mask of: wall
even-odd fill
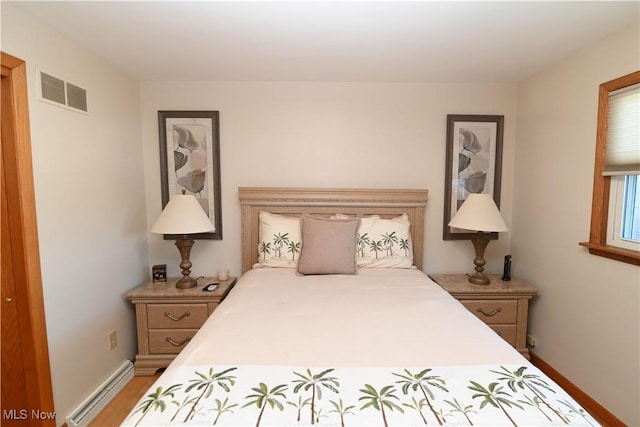
[[[124,293],[148,277],[148,257],[146,241],[145,197],[140,138],[140,94],[139,83],[4,1],[2,7],[2,50],[26,61],[28,67],[29,99],[34,175],[46,318],[55,405],[58,414],[57,424],[62,425],[65,416],[120,365],[135,354],[135,325],[132,307],[123,297]],[[37,68],[88,89],[89,114],[85,115],[38,101]],[[112,351],[108,350],[107,335],[113,328],[118,332],[118,346]]]
[[[237,197],[237,186],[272,185],[427,188],[431,191],[426,220],[425,271],[430,272],[469,272],[473,253],[470,243],[441,241],[444,182],[445,118],[448,113],[505,114],[502,213],[514,232],[504,234],[487,249],[488,271],[500,271],[502,254],[514,253],[514,273],[534,283],[541,292],[532,305],[531,330],[538,338],[537,353],[630,425],[639,425],[639,269],[587,254],[577,243],[588,238],[598,84],[638,68],[638,29],[630,30],[595,45],[521,83],[517,91],[513,85],[407,84],[148,82],[139,87],[138,83],[6,3],[2,5],[2,50],[28,61],[32,141],[44,290],[55,399],[61,425],[64,416],[125,359],[135,354],[133,311],[121,295],[148,277],[148,264],[167,263],[170,276],[178,274],[176,247],[151,234],[146,247],[147,231],[160,212],[157,110],[220,110],[224,241],[198,241],[193,252],[194,274],[211,274],[223,266],[240,273],[240,213]],[[35,66],[88,88],[90,115],[77,114],[37,101]],[[117,328],[120,344],[112,353],[106,350],[106,334]],[[516,98],[519,127],[516,135]]]
[[[219,268],[228,268],[235,276],[241,272],[240,245],[240,208],[237,196],[237,186],[275,186],[428,188],[430,192],[426,216],[426,240],[424,269],[428,272],[467,272],[473,269],[473,247],[469,241],[442,241],[442,235],[447,114],[504,114],[505,122],[502,211],[509,224],[511,215],[515,121],[515,85],[332,83],[288,83],[143,82],[142,87],[142,123],[147,199],[147,221],[150,227],[161,211],[158,131],[157,110],[220,110],[223,223],[223,241],[197,241],[192,252],[193,271],[195,275],[213,274]],[[179,274],[177,249],[159,236],[150,235],[150,264],[166,263],[171,277]],[[509,233],[503,233],[497,242],[490,243],[486,254],[489,271],[501,271],[501,259],[509,250]]]
[[[518,86],[518,115],[512,245],[514,274],[530,281],[538,288],[539,294],[532,304],[530,319],[530,332],[536,336],[538,344],[534,352],[629,425],[640,425],[639,401],[640,394],[640,271],[638,267],[591,255],[577,243],[589,239],[596,130],[598,84],[640,69],[640,35],[636,26],[591,46],[529,78]]]

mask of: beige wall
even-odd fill
[[[221,126],[223,241],[198,241],[192,252],[193,270],[197,275],[215,272],[219,268],[227,268],[235,275],[241,271],[240,246],[240,209],[237,197],[237,186],[279,186],[428,188],[430,192],[426,218],[426,240],[424,268],[428,272],[467,272],[473,269],[473,248],[469,241],[442,241],[446,117],[448,113],[503,114],[505,119],[503,186],[503,213],[509,224],[511,216],[515,120],[515,85],[324,83],[292,83],[144,82],[142,86],[142,124],[149,228],[161,211],[157,110],[219,110]],[[170,276],[178,274],[178,254],[175,247],[158,236],[150,235],[150,264],[167,263]],[[509,233],[505,233],[487,249],[488,269],[501,272],[502,257],[509,251]]]
[[[514,273],[532,282],[541,290],[532,307],[531,328],[539,343],[536,352],[630,425],[639,425],[639,269],[589,255],[576,244],[588,238],[597,84],[638,68],[638,29],[601,42],[518,85],[327,83],[290,83],[136,82],[53,31],[17,11],[5,2],[2,6],[2,50],[28,61],[33,153],[47,320],[58,422],[125,359],[135,354],[133,313],[121,295],[148,277],[150,264],[167,263],[170,275],[178,274],[178,254],[173,244],[147,232],[161,210],[157,110],[219,110],[221,114],[222,193],[224,241],[197,241],[192,257],[194,274],[211,274],[221,267],[240,273],[240,212],[236,193],[238,186],[271,185],[428,188],[431,192],[426,221],[425,271],[430,272],[465,272],[471,270],[473,251],[469,242],[442,242],[442,235],[446,114],[505,114],[502,212],[512,232],[502,234],[487,250],[488,271],[500,271],[503,254],[514,253]],[[87,117],[36,101],[35,66],[88,88],[90,113]],[[106,334],[117,328],[120,346],[110,353],[106,348]]]
[[[120,365],[135,354],[135,334],[133,310],[122,294],[148,277],[148,262],[140,131],[139,84],[105,62],[3,2],[2,7],[2,50],[27,61],[33,161],[46,319],[55,405],[58,425],[64,423],[64,417]],[[89,114],[85,115],[38,101],[36,67],[88,89]],[[117,329],[119,345],[112,351],[108,350],[107,335],[113,329]]]
[[[540,291],[533,303],[530,318],[530,332],[537,337],[536,353],[629,425],[640,426],[640,271],[638,267],[591,255],[577,243],[589,239],[598,88],[598,84],[640,69],[640,31],[634,27],[593,45],[522,82],[518,89],[518,111],[512,245],[514,274],[531,281]]]

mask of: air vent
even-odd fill
[[[70,110],[88,112],[87,101],[87,91],[83,88],[46,73],[40,72],[41,101],[50,102],[60,106],[68,107]]]
[[[87,112],[87,105],[86,90],[67,82],[66,86],[67,90],[67,105],[73,108],[83,111]]]
[[[61,104],[66,105],[65,86],[65,82],[62,80],[50,75],[45,73],[41,73],[41,88],[42,98]]]

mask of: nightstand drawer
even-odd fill
[[[486,323],[489,324],[515,324],[517,320],[517,314],[518,304],[517,300],[462,300],[463,305],[470,311]]]
[[[511,325],[492,325],[491,328],[500,336],[506,341],[510,344],[515,347],[516,345],[516,339],[517,329],[515,324]]]
[[[208,308],[207,304],[148,304],[148,324],[149,328],[160,329],[176,329],[199,328],[206,320],[208,316]]]
[[[149,330],[149,352],[152,354],[178,354],[196,333],[198,329],[159,329],[157,330]]]

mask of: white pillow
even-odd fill
[[[301,250],[301,243],[300,218],[296,217],[290,217],[262,211],[259,214],[260,220],[258,252],[258,256],[259,264],[264,267],[283,267],[296,268],[298,261],[298,257]]]
[[[359,268],[413,268],[413,255],[410,231],[410,223],[407,213],[403,215],[389,219],[373,216],[362,218],[356,237],[357,263]]]

